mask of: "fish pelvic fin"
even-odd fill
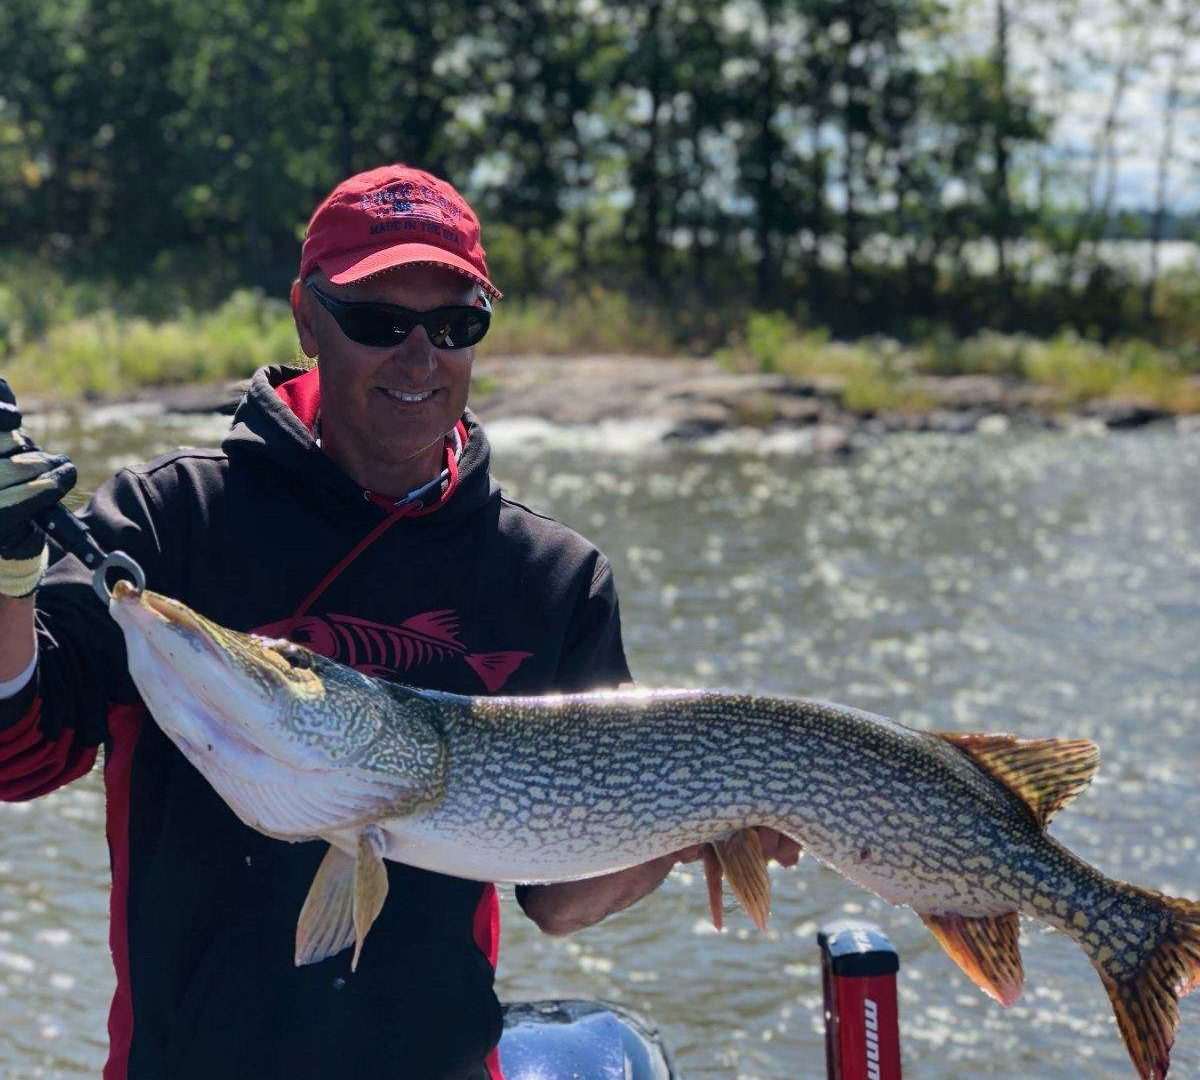
[[[1122,889],[1133,889],[1157,908],[1162,928],[1161,936],[1135,973],[1130,976],[1124,955],[1105,948],[1092,958],[1107,992],[1121,1033],[1130,1057],[1142,1080],[1161,1080],[1166,1077],[1170,1063],[1170,1054],[1180,1017],[1178,1000],[1200,985],[1200,904],[1122,885]]]
[[[987,917],[968,917],[960,915],[919,913],[923,921],[948,954],[973,983],[1002,1005],[1009,1006],[1019,998],[1023,985],[1023,970],[1019,947],[1019,919],[1017,911]]]
[[[714,870],[706,857],[705,864],[709,890],[710,908],[715,927],[720,930],[720,881],[722,872],[729,881],[732,891],[759,930],[765,930],[769,916],[771,887],[767,864],[756,828],[744,828],[721,840],[712,842],[711,846],[720,868],[715,870],[716,882],[714,887]]]
[[[335,846],[330,846],[311,885],[297,923],[294,963],[298,966],[319,962],[355,945],[350,970],[356,970],[365,937],[381,910],[388,891],[388,879],[382,853],[385,848],[383,835],[376,826],[367,826],[358,833],[356,855],[352,857]]]
[[[353,858],[331,845],[320,865],[304,903],[297,923],[294,962],[297,967],[321,961],[346,949],[355,941],[353,910],[353,882],[355,863]]]
[[[723,898],[722,891],[723,877],[722,866],[712,843],[705,845],[702,852],[710,914],[714,928],[718,931],[723,930],[724,921]]]
[[[938,732],[937,736],[964,752],[981,768],[1007,787],[1024,802],[1043,829],[1055,814],[1089,785],[1099,766],[1099,750],[1095,743],[1085,739],[1023,739],[1010,734],[989,734]]]
[[[382,909],[388,890],[388,877],[382,853],[385,847],[383,835],[376,826],[368,826],[359,832],[354,884],[353,915],[355,935],[355,949],[351,964],[352,972],[356,970],[366,935]]]

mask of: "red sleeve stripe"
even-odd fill
[[[110,744],[105,756],[106,828],[112,875],[112,888],[110,898],[110,947],[116,978],[116,987],[109,1013],[109,1057],[102,1074],[103,1080],[126,1080],[134,1027],[130,964],[128,907],[130,867],[129,821],[133,759],[146,712],[141,706],[111,706],[107,716]]]
[[[474,914],[473,925],[473,936],[476,944],[494,970],[498,961],[500,937],[500,910],[498,894],[494,884],[486,883],[483,889]],[[485,1063],[489,1080],[504,1080],[498,1046],[491,1051]]]
[[[87,773],[95,762],[97,748],[75,746],[75,733],[67,728],[54,740],[45,739],[40,730],[41,699],[37,697],[18,723],[0,733],[0,801],[13,802],[39,797]]]

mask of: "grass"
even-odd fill
[[[51,326],[41,338],[17,349],[5,364],[8,379],[22,391],[64,397],[99,394],[115,394],[130,388],[208,382],[244,376],[266,363],[296,363],[300,355],[290,312],[284,302],[265,299],[259,292],[238,291],[217,309],[203,314],[187,312],[175,319],[158,322],[103,310]]]
[[[0,260],[0,366],[19,394],[32,393],[63,398],[127,392],[131,389],[243,377],[264,364],[303,362],[286,301],[241,289],[208,310],[192,310],[181,287],[69,280],[44,264]],[[1171,350],[1134,340],[1107,346],[1067,333],[1047,340],[985,332],[963,339],[937,332],[910,346],[882,337],[835,343],[824,330],[806,328],[780,313],[752,313],[716,357],[730,370],[779,373],[823,381],[839,394],[845,407],[857,413],[924,412],[934,405],[920,375],[989,375],[1051,387],[1064,408],[1106,398],[1128,400],[1176,413],[1200,413],[1200,345]],[[563,299],[506,300],[501,304],[480,355],[679,354],[669,312],[596,287]]]
[[[672,337],[666,313],[636,303],[624,295],[598,287],[562,300],[536,298],[521,300],[505,300],[498,305],[491,330],[480,350],[480,355],[567,355],[596,354],[677,355],[679,350]]]
[[[85,395],[111,395],[137,388],[242,378],[265,364],[303,364],[288,303],[253,290],[240,290],[206,313],[191,310],[180,300],[173,316],[154,318],[122,311],[113,304],[117,293],[98,284],[75,287],[42,267],[19,273],[0,264],[0,369],[19,392],[67,398]],[[676,354],[664,314],[637,305],[623,295],[597,288],[561,301],[538,298],[500,303],[491,331],[479,355],[529,354],[562,355],[633,353],[640,355]]]
[[[1200,351],[1162,349],[1140,340],[1106,346],[1066,333],[1047,340],[985,332],[963,340],[935,334],[929,341],[907,346],[885,338],[865,339],[851,344],[832,342],[824,331],[803,329],[781,313],[751,314],[742,333],[717,358],[731,370],[777,372],[804,379],[824,379],[835,385],[845,407],[857,413],[922,412],[931,407],[930,395],[921,386],[918,376],[988,375],[1050,387],[1065,408],[1108,398],[1129,401],[1175,413],[1200,413]]]

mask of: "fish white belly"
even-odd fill
[[[673,849],[669,847],[660,852],[595,852],[591,854],[570,853],[554,849],[528,850],[463,837],[459,834],[448,835],[413,818],[383,819],[375,825],[385,833],[387,845],[383,855],[387,859],[445,875],[473,880],[504,883],[541,883],[589,878],[637,865]],[[323,834],[324,838],[352,856],[356,850],[356,832],[345,830]]]

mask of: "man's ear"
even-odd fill
[[[290,301],[300,346],[305,355],[311,359],[319,355],[314,323],[314,310],[301,281],[297,278],[293,281],[290,292]]]

